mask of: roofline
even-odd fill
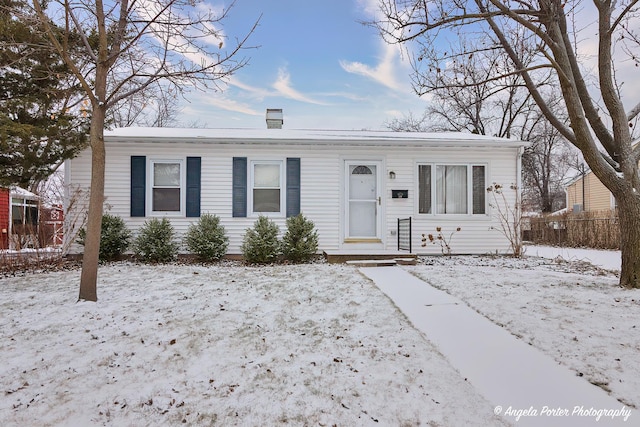
[[[409,147],[428,146],[517,148],[527,146],[528,142],[503,138],[457,132],[443,133],[433,133],[374,131],[307,130],[299,130],[231,129],[207,129],[147,128],[123,128],[105,132],[105,142],[124,143],[138,142],[143,143],[166,142],[214,144],[279,145],[314,145],[333,146],[337,145],[366,146],[405,146]]]
[[[21,187],[15,186],[10,186],[9,189],[9,193],[11,198],[19,198],[31,200],[39,200],[40,196],[32,192]]]
[[[592,173],[591,169],[588,167],[582,172],[578,171],[572,178],[568,179],[564,185],[565,189],[577,182],[581,180],[582,178],[587,176],[588,174]]]

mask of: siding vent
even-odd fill
[[[266,109],[266,117],[267,129],[282,129],[283,123],[283,109]]]

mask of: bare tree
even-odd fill
[[[536,105],[519,74],[502,75],[500,70],[508,59],[502,51],[474,46],[466,42],[461,42],[460,51],[477,53],[459,56],[447,64],[447,70],[437,69],[413,79],[419,93],[430,94],[430,105],[422,116],[417,118],[410,114],[402,119],[396,119],[386,125],[392,130],[415,131],[454,131],[517,138],[530,142],[523,156],[523,204],[529,209],[539,209],[545,212],[552,212],[564,199],[562,188],[562,178],[567,170],[567,144],[556,129],[551,126]],[[554,111],[558,111],[558,98],[554,93],[560,89],[547,77],[545,98]],[[535,45],[519,45],[520,50],[529,52],[526,58],[531,58]]]
[[[144,90],[139,91],[122,100],[115,106],[108,111],[106,122],[109,127],[147,126],[148,127],[167,127],[174,126],[178,121],[178,115],[180,111],[179,104],[180,94],[176,93],[175,89],[171,87],[167,87],[160,82],[156,82],[155,84],[147,86]]]
[[[400,118],[395,118],[390,121],[384,123],[385,127],[395,132],[428,132],[430,128],[429,114],[425,111],[420,117],[416,117],[410,112],[406,115]]]
[[[227,39],[220,27],[230,8],[215,12],[204,3],[188,0],[123,0],[116,2],[69,0],[60,0],[44,3],[34,0],[32,4],[39,18],[39,23],[58,53],[79,80],[88,100],[91,117],[90,144],[92,155],[91,182],[86,236],[80,286],[79,299],[97,301],[97,285],[98,259],[104,198],[105,158],[104,131],[107,113],[126,99],[160,82],[179,93],[186,87],[214,90],[218,89],[217,83],[248,63],[246,59],[236,59],[256,25],[249,29],[246,37],[234,41],[226,49]],[[84,50],[70,49],[71,37],[79,37]],[[62,37],[56,36],[52,22],[65,29]]]
[[[453,52],[459,52],[441,67],[432,68],[428,73],[416,73],[413,80],[414,87],[420,95],[428,93],[432,96],[433,101],[428,109],[428,114],[432,121],[430,128],[435,131],[466,131],[478,134],[505,137],[517,136],[527,116],[534,107],[531,97],[524,87],[522,78],[517,74],[503,75],[504,64],[509,60],[503,52],[493,49],[487,49],[483,42],[470,42],[463,39],[449,48]],[[532,46],[523,43],[519,48],[526,60],[530,60]],[[419,64],[414,61],[414,68]],[[419,57],[419,63],[424,59]]]
[[[565,201],[564,181],[575,153],[572,147],[538,110],[529,115],[523,126],[520,138],[531,143],[525,150],[522,160],[523,174],[523,204],[530,209],[538,209],[544,213],[550,213],[564,207]]]
[[[637,96],[626,109],[620,83],[616,77],[625,64],[640,65],[638,35],[639,21],[638,0],[607,1],[593,0],[591,9],[582,1],[543,0],[525,1],[475,0],[471,3],[452,0],[380,0],[381,18],[375,24],[388,42],[402,44],[415,53],[414,76],[424,76],[434,69],[447,70],[446,64],[461,55],[476,54],[472,52],[451,51],[448,39],[473,35],[484,43],[484,49],[502,50],[510,60],[497,69],[500,76],[519,75],[543,115],[564,138],[579,149],[593,172],[618,200],[620,226],[625,230],[621,237],[622,267],[619,284],[629,288],[640,288],[640,177],[638,173],[640,145],[633,145],[632,126],[640,111],[637,94],[625,93],[625,98]],[[562,114],[558,115],[546,100],[540,84],[547,82],[550,77],[558,82],[563,99]],[[590,29],[597,39],[597,53],[592,52],[590,43],[578,30],[588,20],[594,20],[597,28]],[[595,54],[597,83],[588,84],[589,76],[584,63],[588,58],[587,54]],[[532,44],[537,48],[532,53],[518,48],[524,44]]]

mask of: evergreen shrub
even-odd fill
[[[314,223],[300,214],[287,218],[287,230],[284,235],[282,241],[282,253],[286,259],[295,262],[307,262],[316,254],[318,247],[318,235],[314,228]]]
[[[127,228],[123,219],[118,216],[108,214],[104,214],[102,218],[99,257],[100,261],[113,261],[120,257],[129,247],[132,237],[131,231]],[[78,243],[84,246],[86,239],[86,231],[83,227],[78,233]]]
[[[173,261],[177,257],[179,246],[175,239],[175,231],[169,220],[165,218],[162,219],[155,218],[146,221],[140,230],[138,235],[134,242],[133,248],[134,252],[139,259],[145,262],[156,262],[160,263]]]
[[[218,260],[224,256],[227,250],[229,240],[225,233],[225,228],[220,224],[220,220],[217,215],[205,214],[200,217],[199,221],[195,224],[190,225],[184,239],[187,249],[192,253],[196,254],[199,259],[206,261]]]
[[[253,228],[249,228],[246,230],[241,248],[245,261],[249,263],[265,264],[277,261],[280,255],[280,242],[278,239],[279,227],[271,220],[267,217],[261,215],[256,221]]]

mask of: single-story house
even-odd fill
[[[404,133],[385,131],[339,131],[323,130],[122,128],[105,132],[106,162],[105,205],[109,214],[121,216],[134,233],[151,217],[167,217],[180,235],[204,213],[218,214],[230,240],[228,255],[240,254],[243,236],[261,214],[272,218],[284,233],[286,217],[301,213],[314,222],[319,236],[319,251],[394,251],[398,249],[398,219],[412,218],[412,232],[408,238],[414,253],[441,254],[440,246],[431,244],[422,247],[422,234],[435,234],[438,226],[447,237],[459,227],[451,242],[452,254],[509,253],[509,241],[500,233],[500,223],[491,204],[494,196],[485,189],[495,182],[505,185],[507,201],[512,207],[516,200],[515,191],[508,190],[511,184],[520,185],[520,165],[524,142],[472,134],[452,133]],[[65,163],[66,181],[69,189],[89,189],[92,155],[89,149]],[[83,247],[74,245],[70,253],[80,253]]]

